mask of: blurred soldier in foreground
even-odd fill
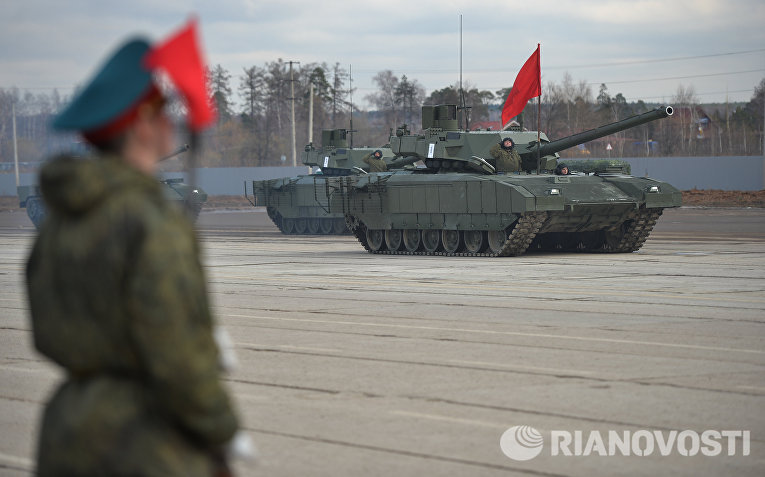
[[[372,153],[368,154],[362,158],[363,162],[369,165],[369,172],[387,172],[387,165],[383,157],[382,151],[378,149]]]
[[[165,99],[156,85],[146,58],[155,51],[147,41],[139,38],[127,42],[106,62],[89,83],[54,120],[54,129],[79,132],[97,151],[97,157],[82,160],[64,156],[51,160],[40,172],[40,185],[50,213],[39,234],[26,268],[35,347],[65,369],[66,378],[47,404],[40,428],[37,459],[38,475],[212,476],[229,474],[225,451],[238,429],[237,419],[220,380],[219,350],[213,337],[213,324],[193,226],[180,209],[166,202],[154,173],[157,162],[173,150],[173,127],[163,108]]]

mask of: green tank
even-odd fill
[[[641,248],[664,208],[681,206],[681,193],[668,183],[648,178],[634,177],[624,173],[622,167],[607,167],[594,172],[577,172],[566,175],[556,175],[558,152],[594,139],[672,115],[672,107],[663,107],[588,131],[553,141],[535,131],[464,131],[458,129],[456,105],[423,106],[423,132],[415,136],[399,129],[391,139],[391,148],[396,157],[421,161],[405,170],[356,176],[329,178],[326,185],[328,210],[345,216],[347,225],[363,247],[371,253],[465,256],[515,256],[529,251],[633,252]],[[506,137],[512,138],[521,160],[522,171],[496,174],[489,150]]]
[[[208,199],[207,193],[200,186],[193,186],[184,182],[184,178],[170,178],[159,181],[163,185],[164,194],[167,200],[176,202],[185,208],[192,220],[196,221],[202,208]]]
[[[190,217],[195,221],[208,197],[206,193],[199,187],[194,187],[183,182],[183,178],[160,179],[166,199],[177,203],[188,211]],[[35,228],[39,229],[46,215],[46,208],[38,185],[17,186],[17,192],[20,207],[25,209]],[[169,159],[189,150],[189,145],[183,145],[161,160]]]
[[[36,228],[39,228],[46,215],[46,210],[38,185],[17,186],[17,195],[19,199],[19,207],[24,208],[26,211],[29,218]]]
[[[283,234],[344,234],[348,233],[342,211],[329,211],[325,190],[326,178],[333,177],[366,174],[370,166],[363,161],[364,157],[378,150],[382,151],[382,158],[388,167],[392,167],[394,156],[389,147],[371,148],[367,147],[357,148],[348,147],[348,129],[322,130],[322,145],[318,148],[308,144],[302,154],[302,163],[307,166],[320,168],[317,173],[267,180],[251,181],[252,201],[248,195],[248,180],[245,184],[245,195],[253,206],[264,206],[270,218]]]

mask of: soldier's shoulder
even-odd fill
[[[136,184],[113,191],[104,205],[103,213],[112,220],[120,222],[123,227],[135,227],[148,232],[152,230],[157,231],[172,227],[183,227],[185,218],[181,212],[180,207],[176,207],[164,198],[162,189],[155,180],[150,183]]]

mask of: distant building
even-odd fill
[[[711,133],[712,122],[710,118],[702,108],[698,106],[683,106],[674,108],[674,115],[680,120],[681,124],[694,126],[692,128],[696,134],[696,139],[705,139],[711,137],[710,131]]]

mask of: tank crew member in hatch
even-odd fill
[[[513,140],[509,137],[504,137],[500,143],[496,144],[490,149],[490,153],[495,161],[496,172],[518,172],[521,168],[521,157],[515,149]]]
[[[562,163],[558,164],[554,172],[557,175],[569,175],[570,171],[568,167],[565,163]]]
[[[383,157],[382,151],[378,149],[372,153],[368,154],[362,158],[363,162],[369,165],[369,172],[387,172],[387,165]]]

